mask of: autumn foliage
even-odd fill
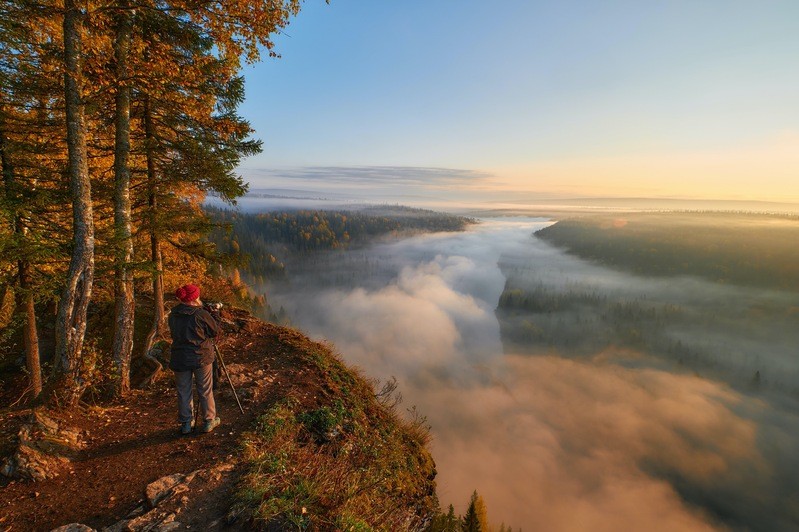
[[[89,306],[113,307],[113,340],[108,357],[118,395],[128,392],[134,333],[147,319],[147,344],[163,333],[164,290],[191,279],[210,282],[220,276],[219,256],[203,237],[212,226],[200,207],[209,192],[231,202],[246,192],[246,185],[234,171],[242,157],[259,152],[260,142],[251,138],[251,126],[236,113],[244,95],[240,64],[257,60],[261,52],[276,56],[272,37],[300,10],[300,1],[111,0],[104,2],[78,0],[52,1],[0,0],[0,304],[0,318],[6,340],[16,334],[24,345],[32,395],[45,391],[49,402],[74,406],[90,383],[98,357],[87,357],[83,339],[92,335]],[[240,289],[220,280],[217,291]],[[40,360],[53,361],[48,371],[42,372]]]

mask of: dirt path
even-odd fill
[[[70,415],[62,415],[59,419],[86,432],[86,447],[70,465],[68,472],[55,479],[41,482],[8,481],[4,476],[0,488],[0,531],[48,531],[65,524],[79,522],[98,529],[117,522],[142,503],[146,486],[163,476],[175,473],[186,473],[235,459],[241,433],[249,429],[258,413],[289,393],[303,393],[303,388],[313,388],[317,381],[302,365],[300,357],[304,337],[292,331],[250,319],[238,322],[238,332],[231,333],[219,343],[227,365],[239,368],[243,378],[260,370],[261,382],[242,391],[245,414],[240,412],[226,382],[216,395],[222,425],[210,434],[179,435],[176,419],[176,397],[169,370],[147,390],[137,390],[125,402],[86,407]],[[209,523],[223,516],[227,508],[227,498],[217,493],[194,509],[199,513],[190,520],[195,523]],[[7,431],[24,416],[18,413],[6,413],[0,420],[0,427]],[[222,486],[222,491],[229,492],[232,486]]]

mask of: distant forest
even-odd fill
[[[548,283],[539,263],[505,265],[506,284],[496,311],[505,348],[510,352],[558,352],[577,357],[611,356],[633,365],[660,364],[668,361],[745,389],[781,389],[799,398],[796,376],[795,349],[798,341],[796,293],[799,289],[799,219],[765,215],[701,213],[640,213],[623,216],[594,216],[562,221],[537,232],[536,236],[565,249],[573,255],[619,270],[644,276],[670,278],[667,283],[630,277],[627,284],[604,283],[602,271],[594,268],[570,270],[565,285]],[[688,276],[711,283],[675,279]]]
[[[508,278],[496,310],[505,351],[543,353],[555,351],[575,357],[613,356],[617,361],[628,358],[624,364],[660,364],[654,361],[670,361],[684,368],[749,389],[765,387],[784,390],[799,398],[794,359],[799,335],[797,328],[797,308],[766,296],[759,300],[730,301],[725,305],[717,305],[715,297],[709,294],[691,301],[639,289],[629,292],[606,288],[587,279],[563,286],[548,286],[535,279],[536,271],[534,264],[528,269],[505,270]],[[642,356],[651,357],[645,363]]]
[[[673,328],[708,330],[719,320],[715,315],[693,312],[679,305],[646,300],[642,297],[629,299],[588,286],[574,285],[565,289],[551,289],[541,285],[516,288],[512,279],[507,282],[498,304],[497,313],[503,331],[503,341],[519,346],[566,349],[575,354],[592,355],[612,346],[649,351],[685,363],[703,355],[668,333]]]
[[[243,270],[249,274],[256,283],[279,278],[285,275],[287,261],[315,252],[340,249],[363,245],[381,237],[405,235],[426,232],[462,231],[475,220],[444,213],[399,206],[375,207],[346,211],[303,210],[251,214],[209,207],[208,212],[218,227],[211,233],[211,240],[221,252],[232,254],[240,254],[244,257]]]
[[[799,217],[746,214],[702,213],[637,213],[618,216],[596,216],[564,220],[537,232],[537,236],[582,258],[642,275],[663,276],[688,275],[698,276],[715,282],[784,290],[799,291]]]

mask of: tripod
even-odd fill
[[[237,403],[239,408],[242,413],[244,413],[244,410],[241,404],[230,376],[223,359],[221,354],[215,342],[214,347],[215,353],[225,374]]]

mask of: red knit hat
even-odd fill
[[[200,296],[200,290],[198,286],[191,284],[187,284],[177,289],[175,295],[179,299],[184,303],[189,303],[199,298]]]

